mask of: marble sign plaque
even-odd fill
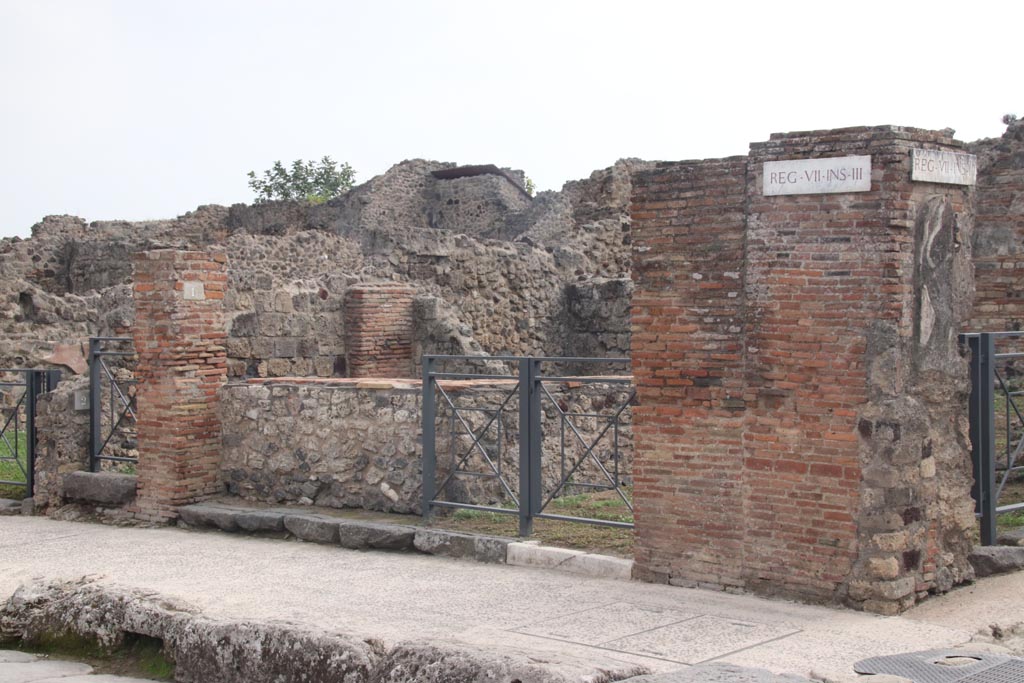
[[[762,187],[764,196],[860,192],[866,192],[871,190],[871,155],[764,162]]]
[[[972,185],[976,184],[977,164],[977,159],[975,155],[947,151],[916,149],[912,150],[912,180],[917,181],[963,185]]]
[[[184,294],[183,298],[187,301],[198,301],[205,300],[205,292],[204,283],[200,281],[185,281],[183,289]]]

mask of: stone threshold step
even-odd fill
[[[597,578],[630,580],[633,562],[629,560],[582,551],[541,545],[535,541],[519,541],[509,538],[472,534],[441,529],[367,521],[299,511],[289,508],[257,509],[220,503],[200,503],[179,508],[179,525],[194,528],[212,528],[227,532],[286,536],[290,535],[303,541],[334,545],[356,550],[382,550],[416,552],[481,562],[560,570]]]

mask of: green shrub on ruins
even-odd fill
[[[256,194],[255,204],[264,203],[269,201],[282,200],[306,201],[315,204],[323,203],[343,194],[354,186],[355,171],[348,163],[339,164],[326,155],[319,162],[295,160],[288,169],[279,161],[275,161],[271,169],[264,171],[260,178],[252,170],[248,174],[248,185]]]

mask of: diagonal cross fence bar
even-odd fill
[[[560,458],[562,465],[561,479],[555,488],[541,506],[542,513],[567,485],[593,487],[598,485],[588,483],[584,484],[574,483],[571,478],[589,458],[608,482],[607,487],[615,491],[629,510],[633,511],[632,503],[623,492],[617,477],[618,449],[613,446],[613,459],[616,464],[616,475],[611,474],[593,451],[614,426],[616,430],[621,415],[626,408],[632,404],[636,394],[635,389],[631,391],[627,399],[610,416],[588,414],[574,415],[578,417],[599,417],[607,420],[606,424],[592,441],[588,442],[570,418],[570,414],[562,410],[557,401],[550,393],[541,379],[537,382],[543,394],[550,402],[560,419],[563,435],[560,441]],[[577,459],[568,472],[564,471],[567,457],[564,435],[565,426],[569,428],[579,445],[585,449],[582,455]]]
[[[997,502],[997,514],[1001,511],[1006,512],[1016,509],[1024,508],[1024,501],[1018,501],[1017,507],[1008,509],[1008,506],[998,506],[999,501],[1008,482],[1020,472],[1024,470],[1024,465],[1017,464],[1024,447],[1024,440],[1020,433],[1024,427],[1024,417],[1018,407],[1016,399],[1024,392],[1013,390],[1013,379],[1003,376],[1007,374],[1005,369],[1001,373],[998,365],[994,370],[997,383],[997,395],[1001,393],[1004,400],[1004,410],[1002,418],[1006,431],[1006,435],[1003,441],[1004,462],[997,464],[997,475],[998,479],[995,497]],[[1000,354],[996,354],[997,361],[1001,358]]]
[[[970,352],[971,392],[969,402],[969,417],[974,483],[972,492],[981,529],[981,541],[984,546],[997,544],[997,522],[999,515],[1024,510],[1024,496],[1018,492],[1012,498],[1007,488],[1009,484],[1024,481],[1024,464],[1021,457],[1024,452],[1024,415],[1019,400],[1024,394],[1024,369],[1018,361],[1024,360],[1024,331],[963,333],[959,340]]]
[[[90,418],[89,455],[90,471],[97,472],[104,468],[103,463],[107,462],[130,466],[137,464],[138,456],[135,450],[137,417],[135,391],[136,382],[129,369],[135,355],[131,337],[94,337],[89,339],[89,371],[90,375],[89,404]],[[118,362],[119,376],[108,362]]]
[[[424,355],[423,359],[422,412],[423,478],[421,512],[426,518],[439,509],[462,509],[518,516],[520,536],[530,535],[536,518],[631,528],[632,505],[623,476],[620,435],[626,409],[636,401],[631,375],[609,374],[607,368],[628,367],[629,359],[613,358]],[[573,489],[594,492],[614,490],[629,516],[609,518],[562,515],[547,511],[550,505]],[[573,391],[615,394],[616,402],[601,394],[600,407],[569,408]],[[439,443],[446,441],[452,458],[446,463],[438,461]],[[553,365],[559,371],[544,375],[543,364]],[[518,472],[518,485],[506,472]]]
[[[466,435],[472,438],[472,442],[464,454],[460,457],[444,480],[438,486],[439,490],[444,490],[453,477],[460,473],[475,473],[462,469],[475,450],[478,452],[517,507],[519,503],[518,498],[502,475],[500,464],[500,449],[497,455],[497,463],[491,457],[480,442],[493,423],[500,418],[502,409],[512,397],[518,393],[518,386],[513,391],[509,392],[489,420],[479,431],[475,432],[463,416],[466,411],[479,409],[466,408],[460,409],[441,385],[437,385],[438,392],[443,397],[451,412],[453,419],[458,419],[465,430]],[[451,429],[451,443],[454,448],[455,440],[455,430]]]
[[[61,376],[60,370],[18,369],[0,369],[4,379],[0,383],[3,418],[0,430],[0,485],[21,490],[25,497],[33,497],[35,488],[35,463],[38,439],[37,431],[36,410],[39,396],[56,388]]]

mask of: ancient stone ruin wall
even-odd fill
[[[89,411],[75,411],[74,404],[75,391],[88,391],[88,376],[70,376],[62,380],[53,391],[42,395],[38,403],[36,416],[38,440],[36,457],[34,502],[38,508],[60,507],[62,503],[63,487],[63,477],[69,473],[88,469],[89,457]]]
[[[566,313],[565,317],[566,333],[563,353],[567,356],[601,358],[629,358],[630,342],[629,312],[633,289],[633,280],[628,278],[593,278],[580,283],[571,283],[566,288]]]
[[[346,376],[345,359],[343,300],[346,288],[358,280],[364,257],[350,240],[323,231],[308,230],[282,236],[235,234],[227,242],[229,280],[225,300],[228,337],[229,377],[275,376]]]
[[[431,202],[432,208],[428,216],[428,221],[431,227],[472,235],[484,235],[502,225],[510,214],[523,211],[531,205],[531,198],[526,193],[521,184],[517,185],[509,176],[491,173],[465,177],[435,178],[432,189],[436,199]]]
[[[343,303],[346,290],[356,283],[403,282],[415,284],[420,296],[440,302],[416,310],[442,313],[417,321],[417,350],[443,352],[455,349],[501,353],[558,355],[567,352],[566,283],[584,287],[591,276],[628,277],[628,179],[635,162],[625,162],[531,201],[520,188],[521,175],[511,171],[467,177],[435,178],[431,172],[449,170],[455,165],[416,160],[404,162],[329,204],[316,206],[285,202],[252,206],[204,207],[173,220],[131,223],[113,221],[89,223],[74,217],[49,217],[36,226],[31,240],[8,239],[0,243],[0,261],[7,276],[0,285],[0,322],[5,332],[0,354],[8,365],[36,365],[52,355],[52,342],[80,344],[89,336],[126,334],[133,324],[130,255],[154,247],[200,249],[220,244],[229,258],[225,303],[230,377],[347,375]],[[623,319],[609,319],[607,346],[622,346]]]
[[[965,329],[972,331],[1020,330],[1024,324],[1024,119],[1010,123],[1002,137],[974,142],[969,147],[971,152],[978,155],[977,216],[972,242],[977,294],[973,312]]]
[[[637,573],[644,578],[675,583],[732,587],[826,601],[840,600],[875,611],[896,612],[928,594],[969,578],[970,476],[966,444],[966,369],[955,335],[970,306],[971,193],[962,186],[910,182],[910,148],[957,149],[959,145],[941,133],[882,127],[778,135],[753,146],[749,157],[665,165],[637,177],[634,199],[634,264],[633,356],[640,401],[636,414]],[[871,154],[871,192],[763,196],[762,166],[769,160]]]

